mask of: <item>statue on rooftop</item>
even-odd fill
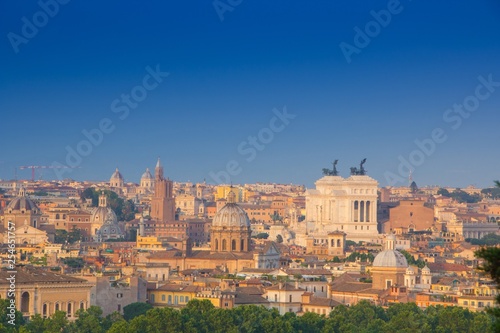
[[[328,176],[338,176],[338,172],[336,168],[337,162],[338,164],[338,159],[337,159],[332,163],[333,165],[333,169],[331,170],[327,168],[323,168],[322,171],[323,171],[323,175]]]

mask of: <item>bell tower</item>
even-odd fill
[[[175,202],[173,194],[173,182],[169,179],[164,177],[163,172],[163,167],[160,162],[160,159],[158,159],[155,169],[155,189],[151,204],[151,217],[157,221],[168,222],[175,220]]]

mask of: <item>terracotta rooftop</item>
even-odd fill
[[[16,284],[23,284],[56,283],[86,283],[86,280],[52,272],[43,270],[38,268],[30,267],[16,267]],[[5,269],[0,269],[0,284],[7,284],[11,283],[6,279],[13,275],[9,271]]]

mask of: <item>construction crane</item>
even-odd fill
[[[80,167],[75,167],[60,165],[41,166],[37,165],[34,165],[30,166],[20,166],[19,169],[22,170],[27,169],[31,169],[31,181],[33,182],[35,179],[35,169],[52,169],[71,168],[78,168]]]

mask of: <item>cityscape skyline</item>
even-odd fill
[[[498,176],[500,157],[491,147],[497,142],[500,99],[500,43],[496,33],[500,27],[498,3],[486,0],[472,4],[461,0],[454,6],[405,1],[381,1],[353,4],[345,1],[308,6],[242,2],[228,10],[207,4],[179,3],[123,4],[117,15],[115,5],[91,3],[59,2],[57,8],[9,1],[0,15],[1,51],[0,105],[5,143],[0,160],[0,179],[14,179],[30,179],[30,170],[18,170],[23,165],[73,166],[77,168],[43,170],[42,179],[108,180],[117,166],[127,180],[137,182],[147,166],[151,169],[159,155],[163,160],[166,176],[175,181],[245,183],[266,182],[303,184],[310,188],[336,158],[340,175],[347,178],[350,167],[357,167],[362,158],[367,158],[366,173],[381,185],[407,186],[409,171],[418,185],[491,187]]]

